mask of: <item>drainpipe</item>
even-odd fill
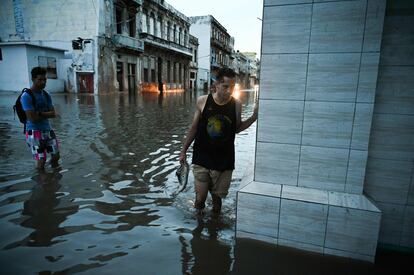
[[[26,39],[25,38],[24,27],[24,21],[22,7],[21,0],[13,0],[14,15],[15,23],[16,36],[17,36],[22,40]]]

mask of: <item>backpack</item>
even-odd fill
[[[23,124],[24,124],[24,128],[23,133],[27,132],[26,131],[26,129],[27,117],[22,105],[21,100],[22,95],[26,92],[27,93],[31,96],[34,108],[36,109],[36,101],[35,97],[33,93],[30,89],[26,88],[24,88],[21,93],[16,100],[14,107],[13,105],[14,115],[16,115],[16,112],[18,117],[20,122]],[[50,103],[50,96],[47,92],[43,91],[46,95],[48,103],[49,105]]]

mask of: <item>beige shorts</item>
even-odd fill
[[[211,170],[199,165],[193,164],[193,172],[195,180],[195,184],[203,183],[207,183],[209,189],[211,193],[220,196],[221,198],[225,198],[227,196],[232,176],[233,170],[217,171],[219,170]]]

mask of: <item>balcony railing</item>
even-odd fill
[[[192,50],[190,47],[186,47],[182,45],[175,43],[176,42],[166,40],[155,36],[148,33],[140,33],[140,37],[143,39],[145,43],[148,43],[154,46],[174,51],[178,53],[180,53],[189,57],[192,57]]]
[[[219,40],[213,37],[211,39],[211,43],[217,47],[223,50],[229,52],[227,53],[231,53],[231,47],[228,45],[227,45]]]
[[[120,34],[114,34],[113,39],[114,44],[119,48],[123,48],[139,52],[143,52],[144,50],[144,44],[142,40],[132,37]]]

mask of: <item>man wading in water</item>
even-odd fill
[[[198,214],[202,214],[205,207],[205,202],[209,191],[210,192],[213,204],[213,213],[216,215],[220,214],[222,201],[228,193],[235,161],[235,150],[234,146],[235,134],[246,129],[257,120],[258,105],[256,104],[254,110],[253,115],[246,120],[241,121],[242,106],[241,102],[232,97],[235,84],[235,72],[228,68],[221,68],[218,72],[214,83],[215,93],[201,96],[197,99],[196,108],[193,120],[181,151],[179,159],[180,163],[186,163],[186,153],[190,145],[194,140],[193,156],[192,160],[195,183],[195,191],[196,195],[195,206]]]

